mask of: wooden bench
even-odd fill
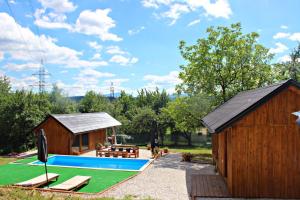
[[[121,156],[127,158],[127,157],[132,158],[130,157],[138,158],[139,156],[139,148],[137,146],[127,145],[117,145],[115,146],[116,150],[114,151],[113,151],[110,149],[105,149],[107,150],[101,149],[97,149],[96,152],[96,157],[108,157],[112,156],[117,157]],[[123,148],[123,150],[121,151],[118,150],[119,148]],[[131,148],[130,152],[127,151],[128,148]],[[108,155],[110,156],[105,156]]]

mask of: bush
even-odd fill
[[[190,153],[183,153],[182,156],[182,161],[188,162],[192,162],[191,161],[193,157],[194,156]]]

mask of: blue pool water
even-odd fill
[[[149,164],[150,160],[144,159],[133,159],[111,158],[106,158],[88,157],[74,156],[70,156],[54,155],[56,156],[49,157],[47,163],[47,165],[52,166],[73,167],[101,169],[127,170],[141,171],[139,170],[141,170]],[[39,161],[37,161],[30,163],[33,164],[38,165],[42,165],[43,163]]]

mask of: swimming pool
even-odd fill
[[[69,167],[83,168],[96,169],[122,170],[131,171],[141,171],[147,167],[150,164],[151,160],[146,159],[112,158],[103,158],[93,157],[71,156],[59,155],[55,155],[50,157],[49,156],[47,163],[48,166]],[[28,164],[35,165],[43,165],[45,164],[39,161],[35,161],[31,163]]]

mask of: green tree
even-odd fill
[[[273,81],[272,70],[270,62],[274,55],[269,54],[269,50],[257,42],[259,35],[254,32],[247,34],[242,34],[242,28],[240,22],[227,27],[222,26],[216,27],[211,27],[206,30],[208,34],[207,38],[200,38],[195,45],[187,46],[185,42],[181,40],[179,47],[182,56],[187,62],[187,64],[180,66],[183,71],[178,76],[184,81],[178,88],[178,89],[190,94],[205,93],[211,96],[215,96],[214,103],[216,105],[227,100],[238,92],[241,91],[258,87]]]
[[[135,98],[131,95],[125,93],[125,91],[121,91],[120,96],[115,103],[119,106],[120,110],[120,114],[126,116],[126,117],[131,119],[131,115],[130,117],[129,112],[135,108],[136,107],[135,102]]]
[[[282,63],[279,63],[275,64],[275,69],[277,73],[277,79],[282,80],[290,79],[291,78],[297,81],[300,81],[300,42],[297,47],[295,49],[294,48],[290,54],[290,60]]]
[[[83,99],[80,101],[79,106],[79,111],[83,113],[96,112],[106,112],[110,114],[112,113],[113,109],[113,107],[108,98],[99,94],[97,94],[93,91],[88,91],[90,92],[87,92]]]
[[[54,84],[51,92],[49,95],[49,99],[51,103],[51,113],[56,114],[64,114],[76,112],[76,106],[75,102],[71,101],[69,98],[64,95],[62,89],[58,88],[58,86]]]
[[[150,142],[151,140],[151,138],[153,138],[155,134],[159,134],[157,132],[157,116],[154,111],[151,108],[145,107],[141,108],[139,108],[136,110],[136,114],[134,115],[132,120],[131,123],[131,129],[138,137],[143,138],[143,141],[146,142]]]
[[[161,93],[157,87],[155,91],[149,91],[146,89],[142,89],[138,91],[138,94],[136,98],[138,108],[139,107],[148,107],[152,108],[155,112],[157,114],[161,113],[160,112],[160,109],[166,106],[169,100],[168,94],[167,94],[165,90],[161,90],[163,91]]]
[[[197,129],[202,126],[201,122],[201,118],[209,112],[210,108],[210,99],[203,95],[199,94],[191,97],[179,97],[172,101],[168,103],[167,107],[163,109],[163,112],[167,114],[171,119],[174,123],[173,127],[171,126],[172,130],[172,134],[174,135],[175,144],[177,144],[177,139],[179,135],[183,136],[187,141],[188,145],[192,145],[192,133],[196,133]]]
[[[50,105],[45,94],[35,94],[31,92],[27,92],[23,90],[10,93],[9,101],[3,109],[4,115],[0,117],[1,137],[6,139],[0,143],[0,150],[3,153],[14,152],[12,151],[18,152],[30,149],[35,146],[35,137],[33,132],[33,128],[44,119],[46,115],[50,112]]]

